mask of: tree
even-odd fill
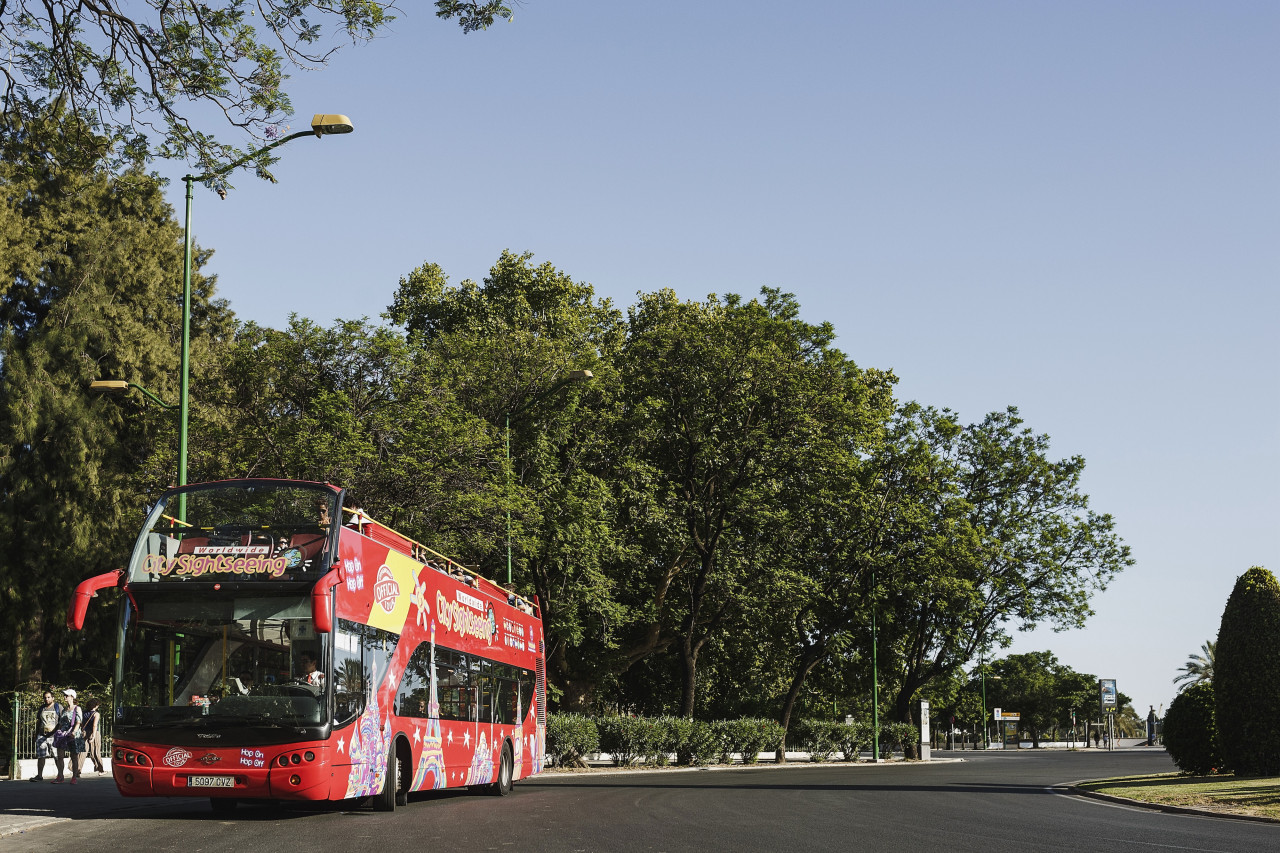
[[[470,414],[481,422],[492,447],[472,461],[496,472],[510,522],[514,583],[540,598],[547,637],[548,674],[558,706],[570,710],[590,710],[597,697],[597,687],[631,665],[624,643],[633,614],[617,597],[617,566],[629,559],[617,530],[617,508],[610,482],[627,460],[618,456],[615,434],[617,376],[611,362],[625,335],[621,316],[608,299],[596,301],[592,287],[545,263],[534,265],[530,255],[504,251],[482,283],[466,280],[453,287],[437,264],[425,264],[402,279],[387,317],[403,327],[436,367],[432,382],[451,391]],[[506,577],[506,535],[503,531],[472,556],[493,576]],[[587,385],[566,381],[574,370],[592,370],[596,378]],[[504,450],[509,433],[510,468]]]
[[[49,152],[32,144],[66,116],[47,116],[0,140],[0,239],[7,241],[0,304],[0,617],[9,641],[0,644],[0,662],[17,685],[33,678],[50,680],[76,668],[107,664],[110,620],[99,620],[100,632],[68,636],[63,621],[70,590],[84,577],[118,567],[142,519],[147,495],[173,483],[177,426],[171,414],[136,397],[102,399],[88,393],[91,380],[120,377],[174,399],[181,327],[181,233],[156,177],[135,171],[113,176],[105,159],[106,142],[83,133]],[[231,326],[226,306],[212,300],[212,283],[198,275],[205,252],[195,258],[193,342],[198,357]]]
[[[915,519],[904,541],[893,543],[896,571],[880,578],[878,588],[887,605],[882,647],[890,676],[894,717],[909,722],[914,695],[932,679],[970,661],[981,648],[1008,643],[1008,625],[1025,630],[1045,621],[1057,627],[1080,627],[1091,613],[1089,599],[1134,560],[1114,529],[1113,517],[1092,512],[1079,485],[1085,462],[1080,456],[1054,461],[1048,458],[1049,438],[1024,427],[1015,407],[990,414],[980,423],[960,428],[953,414],[910,404],[902,409],[895,444],[916,447],[921,460],[908,465],[892,454],[885,459],[885,475],[925,517]]]
[[[765,288],[760,299],[745,302],[735,295],[699,303],[679,301],[670,290],[644,296],[629,316],[629,338],[619,355],[622,457],[632,460],[620,480],[630,530],[644,559],[626,587],[648,598],[634,604],[650,616],[643,634],[653,649],[666,642],[678,651],[682,678],[680,714],[692,716],[696,700],[699,657],[715,638],[750,615],[749,603],[772,584],[789,582],[775,572],[786,563],[756,532],[768,528],[767,515],[787,512],[781,485],[812,461],[811,451],[839,436],[856,448],[866,430],[879,426],[889,408],[888,378],[877,371],[861,371],[830,346],[835,334],[829,324],[814,326],[798,319],[799,307],[792,296]]]
[[[1206,680],[1191,684],[1177,694],[1166,712],[1163,728],[1163,743],[1175,763],[1183,772],[1200,775],[1211,773],[1223,766],[1218,747],[1218,734],[1215,719],[1215,689],[1213,683]]]
[[[1172,682],[1179,685],[1180,691],[1193,684],[1209,681],[1213,679],[1216,644],[1214,640],[1208,640],[1202,646],[1201,650],[1203,654],[1189,656],[1188,662],[1182,667],[1181,672]]]
[[[355,43],[376,38],[392,21],[393,3],[376,0],[260,0],[252,5],[239,0],[205,3],[188,0],[151,0],[138,4],[19,0],[0,5],[0,46],[8,59],[0,69],[4,84],[2,117],[12,127],[42,114],[54,103],[75,119],[60,126],[62,134],[76,136],[90,129],[108,140],[113,148],[139,163],[149,154],[188,160],[205,172],[236,161],[247,153],[215,139],[209,122],[196,116],[221,114],[229,126],[249,133],[251,150],[278,137],[293,111],[285,86],[288,67],[311,69],[325,64],[340,47],[339,36]],[[456,20],[465,33],[485,28],[499,18],[511,18],[511,8],[499,0],[467,2],[436,0],[437,17]],[[270,155],[254,158],[251,163],[261,177],[269,178]],[[148,134],[158,134],[159,144],[153,143]]]
[[[1262,567],[1252,567],[1238,579],[1224,609],[1216,646],[1214,697],[1221,755],[1227,767],[1239,775],[1280,776],[1280,585],[1272,573]]]

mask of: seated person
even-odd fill
[[[317,529],[295,532],[290,536],[286,556],[296,553],[297,565],[302,568],[310,568],[321,554],[328,540],[331,521],[327,502],[322,501],[317,504],[318,521]]]
[[[302,673],[299,680],[305,680],[307,684],[318,689],[323,688],[323,673],[318,671],[317,662],[315,656],[312,652],[305,651],[301,653]]]

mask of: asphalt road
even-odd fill
[[[963,754],[963,762],[844,766],[814,765],[616,774],[548,774],[518,783],[508,799],[454,792],[419,796],[389,815],[364,809],[242,806],[232,818],[215,817],[205,800],[134,801],[114,797],[108,779],[88,779],[76,788],[0,782],[0,833],[0,851],[256,851],[334,850],[379,853],[404,850],[593,851],[868,851],[1004,853],[1008,851],[1219,851],[1237,853],[1280,850],[1280,825],[1160,813],[1064,795],[1051,787],[1083,779],[1173,770],[1164,752],[1026,752]],[[29,820],[44,807],[51,822],[14,833],[12,821]]]

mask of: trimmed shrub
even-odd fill
[[[719,755],[717,734],[712,724],[706,721],[686,720],[691,725],[677,749],[678,762],[687,765],[703,765],[713,763]]]
[[[653,729],[652,721],[646,718],[636,717],[612,716],[597,718],[597,727],[600,733],[600,750],[610,754],[615,766],[627,766],[634,763],[637,759],[652,753]]]
[[[895,751],[904,752],[904,758],[907,754],[907,744],[919,743],[919,730],[911,723],[900,722],[881,724],[879,743],[882,758],[890,758]]]
[[[1183,772],[1200,775],[1207,774],[1222,766],[1217,747],[1217,734],[1215,722],[1215,692],[1213,683],[1205,681],[1191,685],[1177,695],[1166,712],[1163,728],[1163,739],[1166,750],[1175,763]]]
[[[646,763],[665,766],[670,762],[672,753],[677,753],[686,733],[686,725],[693,721],[680,717],[664,716],[655,718],[646,718],[649,725],[649,730],[644,742],[643,756]]]
[[[1238,579],[1224,609],[1216,647],[1213,682],[1220,755],[1226,767],[1240,775],[1261,776],[1280,775],[1280,585],[1272,573],[1260,567],[1252,567]]]
[[[833,729],[833,737],[843,756],[846,761],[857,761],[862,750],[869,747],[871,743],[870,727],[866,722],[856,721],[852,723],[837,723]]]
[[[795,745],[809,753],[811,762],[823,762],[829,760],[833,754],[837,750],[836,729],[840,724],[824,720],[802,720],[796,725],[795,738]]]
[[[784,731],[779,723],[773,720],[758,718],[743,718],[745,719],[716,721],[712,726],[717,739],[719,756],[722,763],[732,763],[732,753],[740,753],[744,764],[753,764],[757,762],[759,753],[764,750],[776,750],[783,741]]]
[[[552,713],[547,716],[546,737],[546,755],[554,766],[585,765],[585,755],[600,751],[600,739],[598,730],[594,719],[588,716],[572,713]]]

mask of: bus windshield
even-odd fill
[[[337,493],[325,485],[277,481],[241,481],[203,485],[167,492],[155,506],[133,552],[129,573],[130,584],[197,580],[214,581],[290,580],[321,575],[326,569],[338,515]]]
[[[252,725],[298,727],[325,723],[327,639],[314,630],[309,599],[304,596],[177,596],[173,587],[135,598],[127,609],[119,695],[118,726]]]

